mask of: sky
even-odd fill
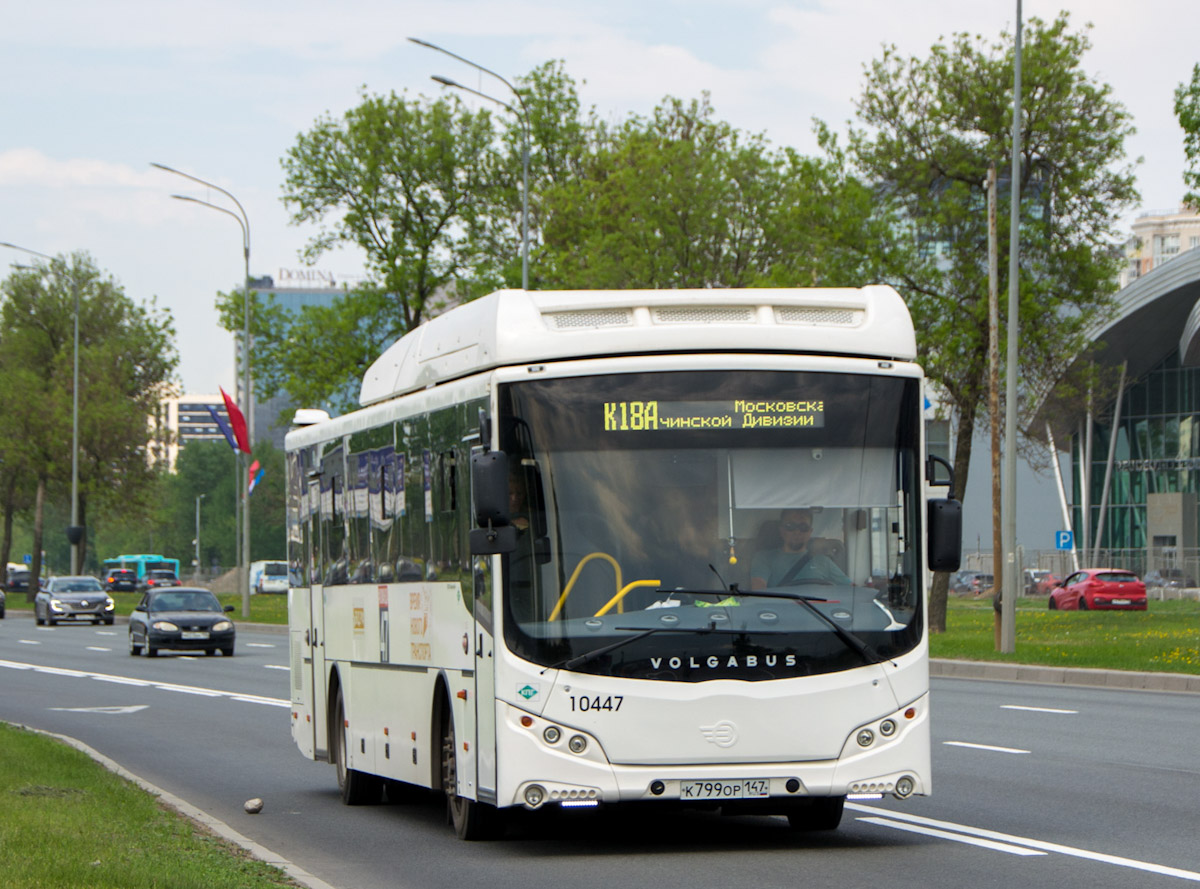
[[[150,166],[159,162],[217,184],[238,198],[249,221],[252,276],[305,268],[299,254],[315,229],[291,225],[281,198],[282,156],[324,114],[338,116],[361,101],[362,91],[436,95],[435,73],[503,94],[461,63],[406,41],[411,35],[437,44],[514,80],[548,59],[560,59],[579,84],[583,104],[612,120],[650,112],[665,95],[690,99],[709,91],[717,116],[743,131],[765,134],[772,144],[815,154],[814,116],[843,132],[863,83],[863,69],[888,43],[906,55],[925,56],[936,41],[962,31],[996,39],[1016,21],[1016,3],[973,0],[860,0],[854,3],[765,0],[511,0],[390,0],[202,0],[107,0],[45,0],[41,3],[7,3],[0,19],[0,239],[52,256],[83,249],[136,300],[170,308],[179,334],[180,382],[187,393],[233,389],[233,338],[216,324],[215,293],[239,287],[243,274],[242,233],[234,218],[169,197],[178,193],[220,204],[222,195]],[[1138,133],[1126,147],[1138,166],[1143,210],[1175,208],[1184,190],[1182,134],[1172,110],[1173,92],[1200,59],[1194,40],[1200,21],[1196,0],[1146,0],[1133,15],[1129,4],[1112,0],[1024,0],[1022,16],[1049,20],[1066,8],[1075,26],[1094,24],[1086,67],[1132,113]],[[341,280],[363,274],[361,257],[350,250],[325,255],[314,267]],[[0,270],[29,258],[0,248]]]

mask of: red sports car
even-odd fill
[[[1147,599],[1145,585],[1133,572],[1120,569],[1084,569],[1070,575],[1049,593],[1048,607],[1053,610],[1147,610]]]

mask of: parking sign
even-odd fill
[[[1071,550],[1073,547],[1073,530],[1061,530],[1056,532],[1055,540],[1057,550]]]

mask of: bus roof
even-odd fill
[[[500,291],[456,307],[416,328],[395,342],[370,367],[363,380],[359,403],[366,406],[446,381],[496,367],[562,359],[666,352],[741,351],[835,354],[903,361],[916,359],[915,333],[908,310],[898,293],[889,286],[878,285],[861,288],[785,288],[673,290],[553,291]]]

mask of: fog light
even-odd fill
[[[653,795],[658,796],[662,795],[665,791],[665,784],[660,780],[654,780],[650,786],[650,791]]]
[[[896,731],[896,723],[890,719],[886,719],[880,724],[879,728],[880,734],[884,737],[891,737]]]
[[[546,743],[551,744],[557,743],[561,738],[561,732],[559,728],[555,726],[548,726],[543,733],[543,737]]]
[[[545,790],[540,786],[535,784],[526,788],[524,795],[526,806],[532,809],[538,808],[545,801]]]
[[[869,729],[862,729],[857,735],[857,743],[862,747],[869,747],[873,742],[875,737],[873,732]]]
[[[569,740],[568,745],[571,752],[577,754],[581,754],[587,749],[587,739],[580,735],[575,735]]]
[[[915,789],[915,780],[910,776],[905,775],[898,779],[895,786],[895,797],[903,799],[911,795]]]
[[[785,787],[788,793],[797,793],[800,788],[800,783],[795,777],[787,780]]]

